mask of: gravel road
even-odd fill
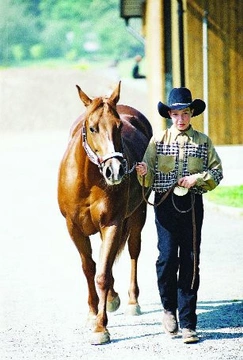
[[[201,340],[198,344],[184,345],[180,336],[170,340],[162,331],[161,320],[162,313],[156,283],[155,264],[157,253],[153,209],[149,207],[147,220],[142,236],[143,240],[139,266],[140,303],[143,315],[137,317],[125,316],[129,275],[129,260],[126,248],[114,268],[116,288],[121,296],[121,307],[117,312],[109,315],[109,329],[112,340],[110,344],[101,346],[90,346],[89,341],[90,332],[85,326],[87,311],[87,289],[78,254],[68,235],[64,220],[58,210],[56,192],[58,166],[67,142],[69,127],[83,109],[74,86],[77,82],[89,95],[100,95],[112,88],[114,80],[106,74],[82,73],[76,70],[65,70],[14,69],[0,72],[0,122],[1,134],[0,151],[1,185],[0,190],[1,200],[0,215],[1,219],[0,238],[0,286],[1,290],[0,307],[0,360],[42,360],[71,359],[98,360],[158,359],[199,360],[226,360],[243,358],[243,327],[242,250],[243,218],[240,212],[227,212],[206,202],[201,261],[201,283],[198,302],[198,332]],[[121,102],[133,105],[146,114],[147,106],[146,82],[123,80]],[[93,237],[94,257],[97,258],[99,246],[98,236]]]

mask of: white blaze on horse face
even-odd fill
[[[108,145],[108,153],[116,152],[115,151],[114,145],[113,141],[110,140],[108,135],[108,143],[107,141]]]
[[[106,181],[109,185],[113,185],[120,184],[123,178],[124,174],[124,170],[122,165],[120,159],[119,159],[115,157],[111,157],[107,162],[105,165],[106,170],[105,171],[104,175],[106,179]],[[115,153],[117,151],[116,150],[114,146],[114,142],[110,139],[109,134],[107,131],[107,139],[108,137],[107,146],[108,144],[107,150],[109,154]]]
[[[120,183],[122,179],[124,174],[123,171],[122,165],[119,159],[115,158],[114,158],[110,160],[112,161],[113,176],[114,180],[115,181]]]
[[[124,170],[122,165],[120,161],[121,160],[116,157],[112,157],[112,156],[116,151],[114,147],[114,145],[112,141],[108,140],[107,145],[108,145],[107,150],[108,154],[105,154],[110,156],[110,158],[105,161],[104,166],[102,172],[107,184],[110,185],[115,185],[120,184],[123,178],[124,174]]]
[[[102,173],[108,185],[115,185],[120,184],[123,178],[124,174],[124,170],[123,165],[120,158],[117,158],[117,151],[115,148],[113,133],[113,127],[116,126],[118,130],[118,125],[116,124],[117,125],[112,124],[112,126],[107,125],[104,129],[103,136],[102,135],[103,141],[101,141],[101,142],[103,149],[101,150],[105,153],[100,157],[104,159],[104,165],[103,163]]]

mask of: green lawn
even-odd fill
[[[220,186],[219,184],[219,186],[205,195],[206,199],[220,205],[229,206],[239,208],[243,208],[243,185],[235,186]]]

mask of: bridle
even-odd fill
[[[97,165],[101,173],[105,165],[105,162],[110,159],[115,158],[119,159],[122,165],[124,172],[125,175],[130,174],[135,168],[137,164],[138,163],[134,163],[130,170],[128,164],[128,161],[122,152],[112,152],[107,154],[103,156],[99,156],[94,152],[90,146],[87,141],[87,135],[85,125],[85,123],[82,127],[82,144],[85,151],[90,161],[96,165]]]

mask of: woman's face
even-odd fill
[[[193,109],[192,111],[189,107],[181,110],[173,110],[169,111],[169,114],[173,122],[173,123],[179,131],[185,131],[189,127],[192,114],[193,114]]]

